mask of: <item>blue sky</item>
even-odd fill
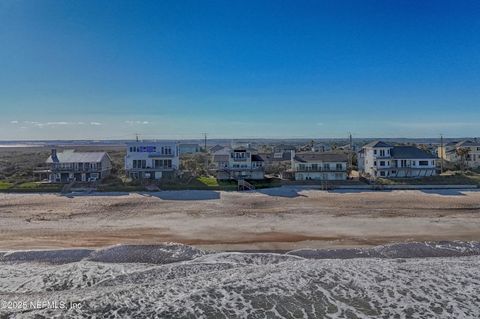
[[[434,137],[442,133],[448,136],[480,136],[480,1],[371,1],[302,1],[182,1],[75,1],[45,0],[37,1],[7,0],[0,3],[0,139],[126,139],[137,133],[146,138],[195,138],[207,131],[211,137],[344,137],[350,132],[359,137]]]

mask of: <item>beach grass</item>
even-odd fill
[[[480,185],[480,174],[475,173],[471,172],[472,173],[457,173],[446,175],[440,175],[428,177],[414,178],[405,178],[389,179],[381,178],[377,179],[377,184],[386,185],[402,185],[406,184],[413,185]]]
[[[0,190],[7,189],[11,188],[13,185],[12,183],[5,181],[0,181]]]
[[[206,185],[204,186],[214,187],[218,187],[219,185],[219,184],[216,178],[212,177],[201,176],[196,179],[199,183]]]

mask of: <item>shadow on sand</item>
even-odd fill
[[[172,191],[150,192],[143,192],[139,194],[147,197],[156,197],[163,200],[174,200],[183,201],[190,200],[194,201],[201,200],[211,200],[220,199],[220,192],[216,191],[202,190],[182,190],[178,191]]]
[[[302,197],[306,197],[308,196],[298,193],[302,189],[298,189],[290,187],[276,187],[278,188],[274,188],[258,189],[254,191],[254,192],[274,197],[284,197],[289,198]]]

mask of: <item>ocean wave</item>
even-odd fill
[[[12,262],[0,263],[0,300],[20,303],[34,300],[75,302],[82,307],[63,309],[45,307],[38,309],[0,309],[0,317],[29,318],[89,318],[94,317],[117,318],[395,318],[480,318],[480,312],[478,292],[480,288],[480,257],[385,259],[370,258],[340,259],[305,259],[293,256],[280,259],[270,254],[251,256],[245,253],[233,254],[219,253],[184,261],[166,264],[124,263],[106,263],[83,260],[79,262],[57,265],[32,262],[19,265]]]

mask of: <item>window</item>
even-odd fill
[[[374,162],[374,166],[377,166],[377,162],[375,160]]]
[[[397,173],[396,170],[392,170],[391,173],[392,174],[396,174]]]
[[[377,155],[377,150],[374,150],[374,155]]]
[[[324,162],[323,167],[325,170],[330,170],[330,166],[329,163],[325,163]]]
[[[384,157],[385,155],[385,150],[380,150],[380,156]]]
[[[385,166],[385,161],[380,161],[380,166]]]
[[[304,171],[305,169],[305,164],[299,164],[298,166],[300,171]]]
[[[341,163],[337,163],[336,165],[336,169],[339,170],[343,170],[343,165]]]
[[[311,164],[311,170],[313,171],[317,171],[318,169],[318,164]]]
[[[380,175],[384,177],[385,175],[385,171],[381,171],[380,174]]]
[[[428,166],[428,161],[419,161],[419,166]]]

